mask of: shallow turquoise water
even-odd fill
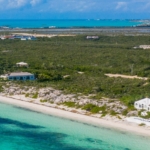
[[[150,138],[139,136],[134,135],[127,133],[116,131],[102,127],[97,127],[69,120],[47,115],[32,111],[24,109],[14,106],[1,103],[0,104],[0,150],[59,150],[150,150]]]
[[[7,26],[13,28],[19,27],[20,28],[41,28],[45,27],[49,28],[50,27],[64,28],[81,27],[130,27],[135,26],[141,24],[140,19],[139,21],[127,20],[101,20],[97,19],[99,20],[0,20],[0,26]]]

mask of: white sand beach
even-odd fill
[[[108,120],[101,118],[94,117],[80,114],[67,111],[42,105],[42,102],[41,104],[37,104],[32,102],[10,98],[4,96],[0,96],[0,102],[17,106],[22,107],[27,109],[36,111],[47,114],[51,115],[65,118],[81,122],[97,126],[100,126],[113,129],[120,130],[120,131],[133,133],[144,136],[150,136],[150,128],[145,126],[139,126],[135,124],[124,121],[116,121],[112,119],[113,120]]]

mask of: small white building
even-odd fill
[[[5,40],[7,38],[4,36],[0,36],[0,38],[1,40]]]
[[[138,101],[135,102],[134,105],[135,108],[140,110],[143,109],[149,111],[150,111],[150,99],[149,98],[146,98],[142,99]]]
[[[4,75],[0,75],[0,78],[4,80],[7,80],[8,79],[8,75],[6,74]]]
[[[15,66],[20,67],[28,67],[28,63],[22,62],[20,62],[15,64],[17,65]]]
[[[99,39],[99,36],[87,36],[86,39]]]
[[[28,38],[23,38],[22,36],[21,40],[24,41],[28,40],[26,39]]]

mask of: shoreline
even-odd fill
[[[104,27],[100,28],[44,28],[17,28],[9,29],[11,28],[4,29],[6,28],[0,28],[0,31],[1,33],[6,32],[4,33],[9,32],[11,35],[11,33],[16,32],[18,33],[21,32],[41,34],[69,34],[67,33],[75,35],[74,34],[78,35],[83,34],[110,34],[112,35],[117,34],[134,35],[140,35],[138,34],[147,35],[149,32],[150,34],[149,28],[150,30],[150,27]]]
[[[50,115],[67,119],[72,120],[79,122],[84,123],[91,125],[97,126],[98,127],[102,127],[112,129],[123,132],[130,133],[146,137],[150,137],[150,129],[136,125],[135,124],[124,121],[121,121],[107,120],[103,118],[98,118],[93,116],[89,116],[81,114],[75,113],[68,111],[62,110],[58,108],[55,108],[41,104],[34,103],[16,99],[14,98],[9,98],[5,96],[0,96],[0,102],[3,103],[12,105],[17,106],[38,112]]]
[[[64,36],[68,37],[69,36],[75,36],[77,35],[69,34],[39,34],[33,33],[35,34],[29,33],[13,33],[11,34],[18,35],[28,36],[41,37],[49,37],[47,38],[57,37],[58,36],[59,37]]]

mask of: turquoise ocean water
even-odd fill
[[[0,20],[0,26],[6,26],[12,28],[56,28],[64,28],[81,27],[92,27],[90,28],[99,27],[131,27],[136,26],[142,23],[140,20],[98,20],[100,19],[94,20],[90,20],[90,19],[88,20]]]
[[[128,133],[121,132],[109,129],[102,127],[97,127],[69,120],[47,115],[32,111],[24,109],[14,106],[0,103],[0,150],[150,150],[150,138],[135,135]]]

